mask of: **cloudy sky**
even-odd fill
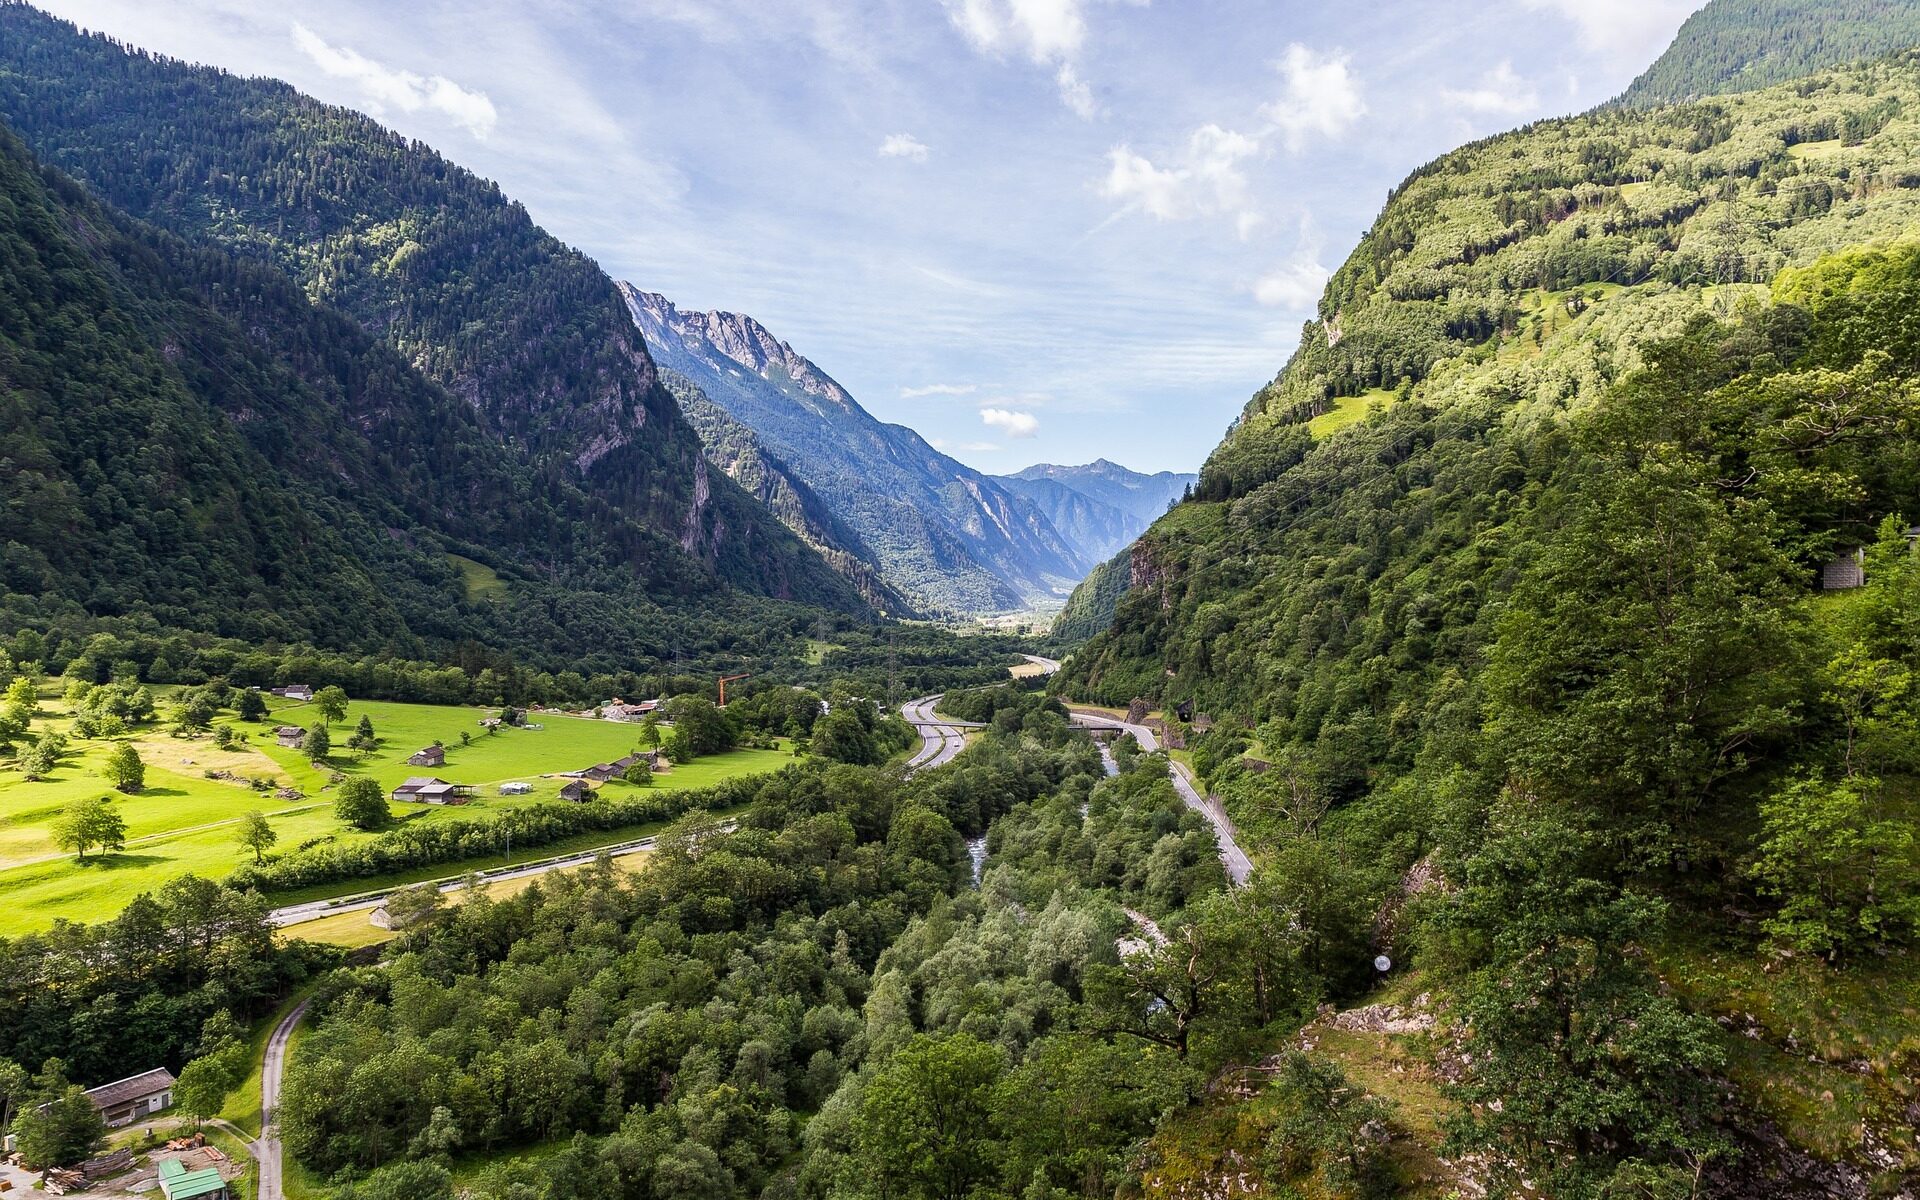
[[[1698,0],[1383,0],[1351,5],[1285,0],[497,0],[38,0],[65,17],[163,53],[288,80],[314,95],[366,111],[504,186],[548,229],[594,256],[608,272],[688,306],[749,312],[822,366],[881,418],[912,425],[953,455],[989,471],[1105,457],[1143,469],[1195,469],[1247,398],[1285,362],[1325,280],[1407,172],[1461,141],[1606,100],[1653,59]]]

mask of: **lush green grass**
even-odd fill
[[[109,919],[134,897],[187,872],[220,879],[250,857],[235,841],[238,818],[251,809],[263,810],[279,835],[278,853],[323,836],[351,840],[374,836],[345,828],[333,815],[330,773],[373,778],[387,791],[410,775],[431,775],[480,788],[474,803],[460,807],[395,805],[396,815],[410,821],[468,820],[483,812],[555,800],[564,779],[543,777],[606,761],[640,748],[638,725],[543,713],[531,719],[543,729],[502,729],[490,736],[478,724],[487,709],[357,701],[332,732],[337,752],[326,768],[314,768],[303,752],[278,747],[271,731],[276,724],[314,725],[320,718],[312,705],[275,701],[268,719],[257,725],[222,719],[244,735],[243,749],[218,751],[209,737],[179,739],[148,728],[131,737],[147,764],[147,787],[139,796],[115,796],[130,833],[126,851],[79,860],[59,854],[50,830],[61,809],[74,798],[111,793],[102,767],[114,741],[80,741],[49,780],[28,783],[13,769],[0,772],[0,936],[42,929],[59,917],[83,922]],[[654,777],[653,788],[704,788],[741,775],[775,771],[793,760],[784,745],[780,750],[742,750],[695,760]],[[222,770],[298,789],[305,798],[287,801],[234,782],[204,778],[206,770]],[[343,748],[362,714],[372,719],[381,747],[362,762]],[[588,835],[580,845],[544,846],[508,861],[522,861],[623,839],[631,833]],[[406,757],[437,739],[447,744],[447,764],[439,769],[408,766]],[[69,727],[57,701],[46,701],[34,729]],[[526,796],[501,797],[498,784],[512,780],[533,785]],[[326,889],[321,896],[364,889],[383,882],[371,880]],[[423,878],[457,873],[444,866],[430,869]],[[631,785],[616,782],[602,786],[622,791]]]
[[[507,585],[493,568],[470,558],[450,553],[446,557],[461,573],[467,598],[471,600],[503,598],[507,590]]]
[[[1843,149],[1843,142],[1838,138],[1819,141],[1801,142],[1787,148],[1787,153],[1794,158],[1805,160],[1821,160],[1831,157]]]
[[[1316,439],[1323,439],[1362,420],[1371,413],[1393,404],[1396,394],[1393,389],[1375,388],[1355,396],[1341,397],[1335,400],[1333,408],[1309,421],[1307,427],[1310,434]]]

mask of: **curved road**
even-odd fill
[[[937,716],[935,710],[944,697],[943,693],[924,697],[902,704],[901,714],[918,732],[921,738],[921,747],[907,764],[906,773],[910,776],[922,770],[939,767],[951,761],[965,748],[965,734],[967,730],[985,728],[981,723],[954,720]],[[1060,662],[1037,655],[1023,654],[1027,662],[1040,668],[1041,675],[1050,675],[1060,669]]]
[[[926,697],[904,704],[901,710],[903,717],[915,727],[921,738],[921,747],[907,764],[907,775],[913,775],[922,770],[941,766],[949,762],[965,748],[966,730],[984,728],[980,723],[956,721],[936,716],[935,709],[945,694],[941,694]]]
[[[1245,886],[1252,869],[1251,861],[1237,841],[1236,832],[1225,813],[1216,802],[1201,795],[1184,767],[1176,761],[1169,766],[1169,778],[1184,803],[1208,821],[1215,833],[1223,866],[1235,886]],[[1151,753],[1159,749],[1158,742],[1151,729],[1097,712],[1070,709],[1074,722],[1091,729],[1117,729],[1132,735],[1143,751]]]
[[[270,1036],[263,1065],[262,1080],[262,1132],[251,1148],[259,1169],[257,1200],[284,1200],[282,1176],[282,1148],[278,1137],[277,1112],[284,1073],[286,1052],[292,1035],[307,1010],[309,1001],[303,1000],[283,1019]]]

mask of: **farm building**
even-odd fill
[[[101,1113],[109,1127],[125,1126],[167,1107],[172,1103],[171,1089],[176,1081],[175,1076],[164,1068],[157,1068],[88,1090],[85,1095]]]
[[[642,720],[660,707],[660,701],[656,700],[643,701],[630,704],[617,699],[601,708],[603,718],[613,720],[636,721]]]
[[[395,802],[406,801],[439,804],[464,804],[475,795],[476,789],[471,785],[456,784],[432,777],[409,777],[390,794]]]
[[[499,791],[503,795],[523,795],[530,794],[534,788],[529,783],[516,781],[501,784]]]
[[[314,690],[311,685],[300,684],[271,688],[269,694],[303,703],[311,701],[314,695]]]
[[[626,769],[640,762],[645,762],[651,767],[658,767],[658,752],[646,752],[629,754],[613,761],[594,765],[572,774],[596,782],[604,782],[621,776]]]
[[[410,765],[436,767],[445,765],[446,756],[444,747],[437,745],[432,745],[420,749],[410,756],[407,761]]]
[[[158,1169],[158,1185],[166,1200],[225,1200],[230,1195],[227,1183],[216,1166],[189,1168],[179,1157],[161,1160]]]
[[[593,798],[593,789],[586,782],[580,779],[575,779],[570,781],[561,788],[559,798],[563,800],[578,802],[583,802]]]
[[[306,730],[297,726],[283,725],[275,728],[274,732],[278,745],[285,748],[298,748],[303,745],[307,734]]]

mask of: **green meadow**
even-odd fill
[[[278,835],[277,854],[322,837],[351,841],[377,836],[348,829],[334,817],[331,773],[372,778],[388,791],[410,775],[426,775],[477,786],[479,795],[465,807],[392,804],[395,817],[411,821],[462,820],[507,807],[554,801],[565,779],[546,777],[616,758],[639,748],[639,725],[544,713],[529,717],[540,729],[501,728],[490,735],[478,722],[496,710],[355,700],[331,732],[334,751],[325,767],[313,767],[302,751],[278,747],[272,729],[279,724],[313,725],[321,719],[312,705],[275,700],[268,718],[257,724],[221,717],[245,739],[236,750],[220,751],[209,736],[178,738],[150,726],[121,739],[71,740],[69,752],[48,779],[28,783],[15,769],[0,768],[0,936],[42,930],[60,918],[87,922],[111,919],[134,897],[189,872],[218,880],[252,857],[236,840],[238,821],[250,809],[264,812]],[[128,827],[125,850],[78,859],[59,850],[51,827],[70,800],[111,794]],[[735,751],[682,764],[655,777],[653,788],[702,788],[740,775],[775,771],[793,759],[787,749]],[[123,740],[136,745],[146,765],[146,786],[137,796],[114,793],[103,771],[107,754]],[[363,714],[373,722],[380,747],[364,760],[343,746]],[[63,702],[44,696],[33,729],[69,729]],[[446,745],[447,763],[438,769],[410,766],[405,759],[437,739]],[[260,793],[241,781],[207,778],[208,771],[271,781],[272,789]],[[498,785],[511,781],[532,785],[527,796],[501,796]],[[359,880],[337,891],[362,890],[380,881]],[[282,786],[303,794],[298,798],[279,798]],[[622,841],[623,833],[607,833],[600,841]],[[615,781],[601,786],[623,791],[631,786]]]

